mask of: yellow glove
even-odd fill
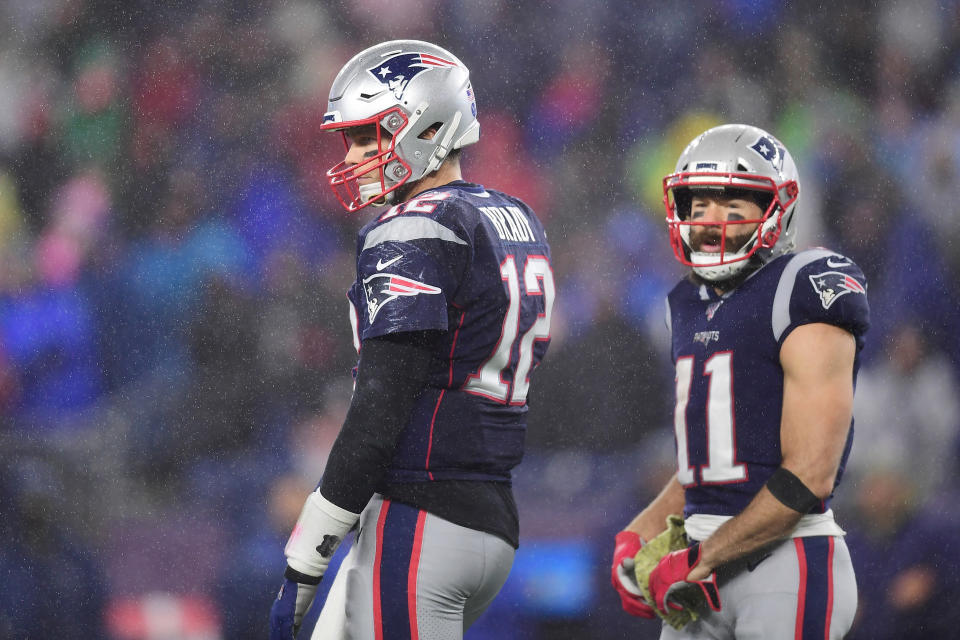
[[[666,521],[667,529],[643,546],[634,557],[634,569],[638,585],[647,603],[654,603],[650,587],[650,574],[664,556],[672,552],[686,548],[689,544],[685,532],[683,520],[679,515],[669,515]],[[699,616],[696,610],[706,602],[701,590],[692,585],[690,589],[684,589],[672,596],[671,600],[684,607],[680,610],[674,610],[669,607],[666,616],[654,606],[654,611],[667,623],[674,628],[679,630],[692,621],[696,620]]]

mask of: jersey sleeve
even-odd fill
[[[358,258],[358,277],[353,297],[358,307],[358,335],[361,340],[406,331],[448,330],[448,304],[458,285],[456,264],[468,243],[447,227],[429,218],[418,216],[401,216],[381,225],[367,236]]]
[[[797,255],[785,269],[780,282],[774,304],[774,334],[780,344],[797,327],[805,324],[824,323],[839,327],[853,334],[859,345],[870,324],[866,279],[861,269],[850,259],[826,250],[811,250]]]

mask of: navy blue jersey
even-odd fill
[[[685,516],[696,514],[735,515],[741,512],[782,462],[780,435],[784,378],[779,359],[781,344],[796,327],[811,323],[825,323],[841,327],[855,336],[857,346],[853,374],[855,380],[869,316],[864,275],[852,261],[828,250],[815,249],[779,257],[761,268],[736,289],[721,297],[710,288],[684,280],[668,296],[668,319],[672,335],[672,355],[676,372],[675,434],[677,447],[678,479],[686,488]],[[853,438],[852,423],[836,481],[840,481]]]
[[[386,476],[386,482],[412,482],[447,479],[508,481],[511,469],[522,459],[525,432],[529,378],[547,350],[554,288],[549,249],[543,227],[529,207],[516,198],[469,183],[458,181],[423,193],[392,208],[360,231],[358,239],[357,280],[349,291],[356,344],[361,350],[364,340],[398,332],[436,330],[444,333],[428,377],[428,381],[401,436]]]

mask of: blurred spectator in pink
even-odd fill
[[[109,194],[99,174],[91,173],[69,180],[55,197],[49,223],[35,245],[16,243],[19,205],[9,197],[3,199],[2,216],[13,235],[8,236],[3,250],[5,266],[3,287],[0,291],[0,345],[9,360],[18,393],[8,408],[18,429],[57,429],[66,427],[61,415],[74,413],[87,407],[97,399],[102,390],[102,374],[98,366],[97,319],[89,300],[77,286],[80,272],[90,251],[96,244],[109,212],[110,202]],[[31,263],[24,262],[31,251]]]
[[[96,249],[108,224],[111,211],[111,194],[101,172],[93,170],[72,177],[62,186],[54,202],[47,226],[38,238],[35,257],[37,273],[44,282],[53,287],[65,286],[75,284],[90,252]]]
[[[598,120],[606,106],[604,88],[610,65],[606,50],[589,42],[575,42],[561,60],[560,67],[549,80],[532,106],[527,118],[530,125],[526,132],[528,146],[537,153],[550,158],[560,153],[578,137],[588,132],[595,132]]]
[[[476,182],[488,187],[514,194],[529,204],[542,219],[549,220],[551,204],[551,189],[544,170],[530,152],[524,150],[523,130],[517,121],[508,113],[494,109],[484,111],[481,104],[478,117],[481,125],[481,143],[463,153],[464,171],[473,177]]]

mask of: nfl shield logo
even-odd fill
[[[723,304],[723,300],[712,303],[706,307],[706,316],[708,321],[713,319],[714,316],[719,307]]]

